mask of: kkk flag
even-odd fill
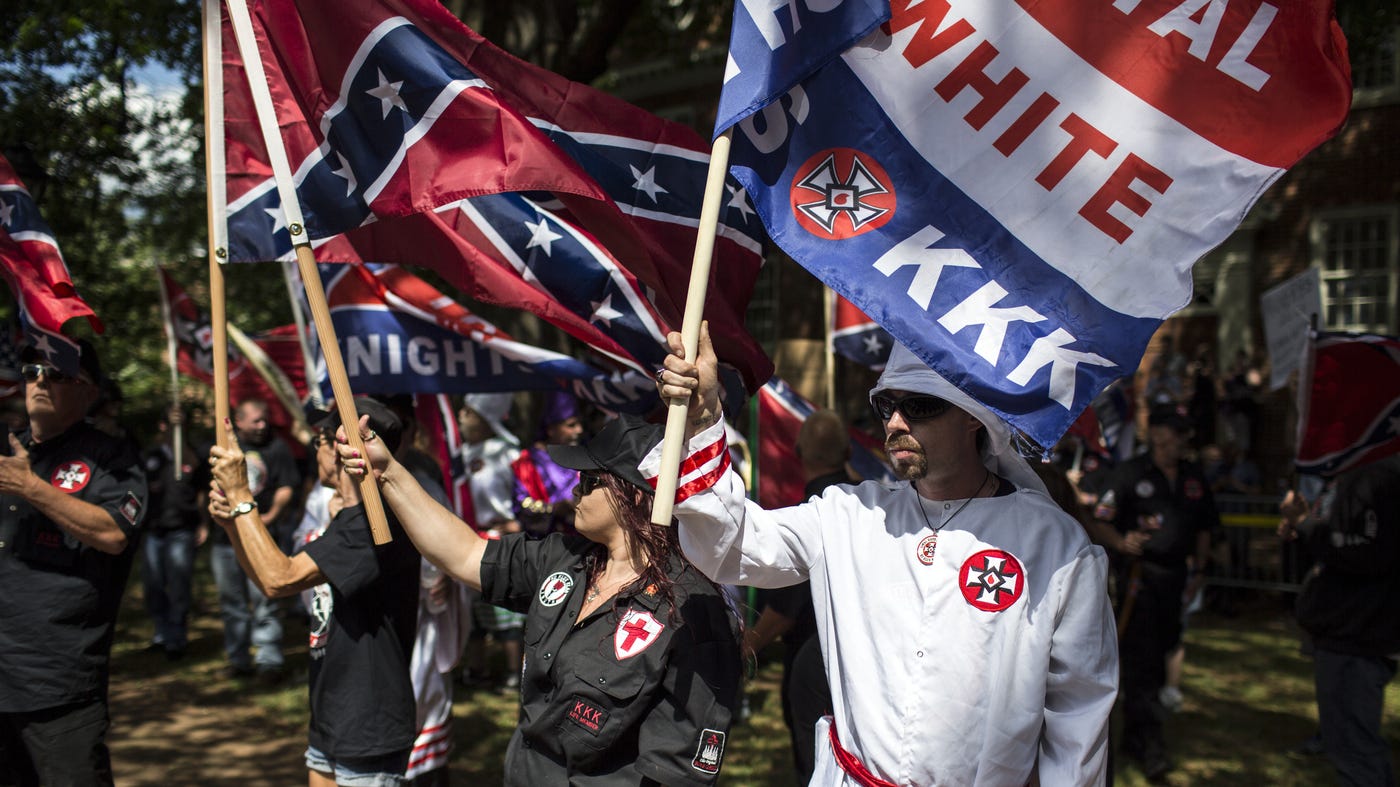
[[[1400,339],[1394,337],[1338,333],[1317,334],[1313,347],[1312,375],[1300,416],[1300,433],[1296,462],[1297,472],[1331,477],[1400,451]]]
[[[759,390],[758,485],[758,500],[766,509],[804,503],[803,494],[805,483],[801,461],[796,452],[797,439],[802,424],[817,408],[778,377],[774,377]],[[894,479],[880,454],[881,443],[850,427],[851,443],[850,466],[863,479]]]
[[[833,352],[864,366],[877,370],[883,370],[893,346],[893,341],[887,332],[846,299],[837,294],[833,314],[833,323],[830,336]]]
[[[610,411],[645,414],[658,404],[653,377],[632,370],[607,371],[571,357],[519,342],[401,267],[389,265],[320,265],[323,283],[352,389],[367,394],[511,392],[521,390],[567,390]],[[328,399],[332,394],[322,366],[316,375]]]
[[[778,245],[960,388],[1041,444],[1051,445],[1104,386],[1133,371],[1158,324],[1192,297],[1190,266],[1232,232],[1256,198],[1294,162],[1338,130],[1352,96],[1344,42],[1326,2],[1179,3],[1175,0],[1087,3],[1065,0],[894,0],[889,20],[825,66],[798,76],[792,90],[737,124],[731,166]],[[736,63],[777,57],[792,41],[747,34],[736,21],[730,50]],[[818,12],[793,7],[797,22],[807,24]],[[726,95],[726,106],[753,103]]]
[[[528,309],[633,368],[649,372],[665,354],[664,334],[680,320],[708,158],[704,141],[689,129],[515,59],[482,39],[437,4],[419,0],[332,2],[328,0],[267,1],[250,4],[298,191],[318,260],[430,265],[471,298]],[[229,247],[232,260],[291,259],[290,244],[231,32],[224,31]],[[722,358],[742,373],[752,390],[771,373],[771,363],[743,329],[743,316],[761,260],[762,229],[742,190],[732,184],[707,310]]]
[[[68,269],[50,229],[41,217],[36,204],[7,159],[0,155],[0,274],[6,279],[15,298],[26,343],[37,348],[49,362],[65,373],[76,375],[79,370],[79,351],[77,343],[63,335],[62,328],[67,321],[76,317],[86,317],[93,331],[103,333],[103,325],[93,311],[76,293]]]

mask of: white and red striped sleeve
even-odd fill
[[[681,466],[674,512],[678,522],[681,548],[694,565],[716,582],[764,587],[783,587],[805,580],[813,563],[821,551],[820,524],[822,504],[818,502],[769,511],[747,498],[747,491],[739,474],[731,466],[723,425],[718,423],[692,437]],[[638,467],[644,476],[653,483],[659,471],[661,450],[657,445]]]

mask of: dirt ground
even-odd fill
[[[189,655],[180,662],[168,662],[162,654],[145,651],[143,641],[126,641],[113,648],[113,681],[109,696],[112,724],[109,742],[118,785],[293,785],[306,783],[306,769],[300,757],[305,748],[305,715],[291,706],[279,711],[279,705],[305,704],[304,678],[291,673],[282,687],[266,688],[248,680],[231,680],[222,675],[221,633],[216,619],[200,619],[194,627]],[[305,633],[289,626],[287,642],[305,642]]]

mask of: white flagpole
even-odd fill
[[[169,365],[171,390],[171,405],[177,413],[179,409],[178,346],[168,294],[166,290],[163,272],[159,265],[155,265],[162,317],[167,341],[167,349]],[[176,482],[183,479],[183,419],[179,418],[173,423],[168,423],[172,430],[173,471]]]
[[[295,186],[247,6],[244,0],[226,0],[262,134],[294,249],[297,261],[335,397],[335,401],[349,444],[363,456],[366,452],[358,427],[359,419],[311,245],[295,190]],[[375,544],[384,544],[392,540],[381,498],[371,473],[365,473],[358,485]]]
[[[692,362],[696,359],[716,233],[732,137],[732,127],[715,139],[712,147],[681,331],[686,360]],[[656,524],[670,524],[678,482],[680,463],[684,446],[688,405],[687,399],[678,397],[669,401],[661,462],[653,504],[651,521]]]
[[[826,375],[824,388],[825,404],[826,409],[835,409],[834,354],[834,326],[836,306],[836,295],[830,287],[823,286],[826,334],[824,364]]]

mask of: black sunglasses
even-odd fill
[[[26,364],[21,367],[21,375],[26,382],[33,383],[38,381],[41,377],[51,383],[63,383],[81,381],[81,377],[66,374],[51,366],[40,364]]]
[[[602,473],[584,472],[580,472],[580,476],[578,484],[576,488],[580,498],[586,496],[596,489],[605,485],[605,479]]]
[[[876,394],[871,396],[870,400],[875,413],[882,422],[888,421],[897,410],[908,422],[926,420],[938,417],[952,407],[951,402],[938,397],[927,395],[911,395],[896,399],[884,394]]]

